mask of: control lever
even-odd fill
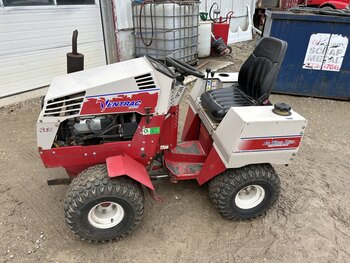
[[[211,71],[211,69],[210,68],[206,68],[206,74],[207,72],[206,79],[206,91],[212,90],[211,89],[211,81],[209,79],[209,74]]]

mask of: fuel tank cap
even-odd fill
[[[283,102],[282,103],[278,103],[274,104],[274,108],[271,110],[276,114],[282,116],[290,116],[292,114],[291,111],[291,107],[287,104]]]

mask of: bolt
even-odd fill
[[[145,144],[145,141],[141,142],[144,144]]]
[[[131,147],[131,144],[128,144],[128,147]]]
[[[152,143],[154,143],[153,139],[151,142]]]
[[[54,151],[51,153],[55,154],[57,152]]]
[[[85,153],[84,152],[84,156],[87,156],[89,154]]]
[[[142,151],[144,151],[146,149],[142,147],[142,148],[139,149]]]
[[[93,152],[94,157],[96,154],[96,152]]]

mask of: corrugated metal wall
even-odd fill
[[[98,4],[90,6],[58,6],[27,8],[0,8],[0,98],[9,95],[34,89],[48,85],[53,77],[62,74],[66,74],[66,53],[71,51],[71,40],[72,30],[79,29],[78,46],[78,51],[85,54],[85,62],[86,68],[89,68],[106,64],[100,13]]]

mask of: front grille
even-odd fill
[[[85,95],[85,92],[82,92],[78,93],[59,98],[54,99],[48,101],[44,112],[44,117],[70,116],[73,115],[79,114]]]
[[[155,88],[156,86],[150,73],[149,73],[147,74],[146,74],[135,77],[135,80],[137,85],[140,90],[144,89],[148,89]]]

